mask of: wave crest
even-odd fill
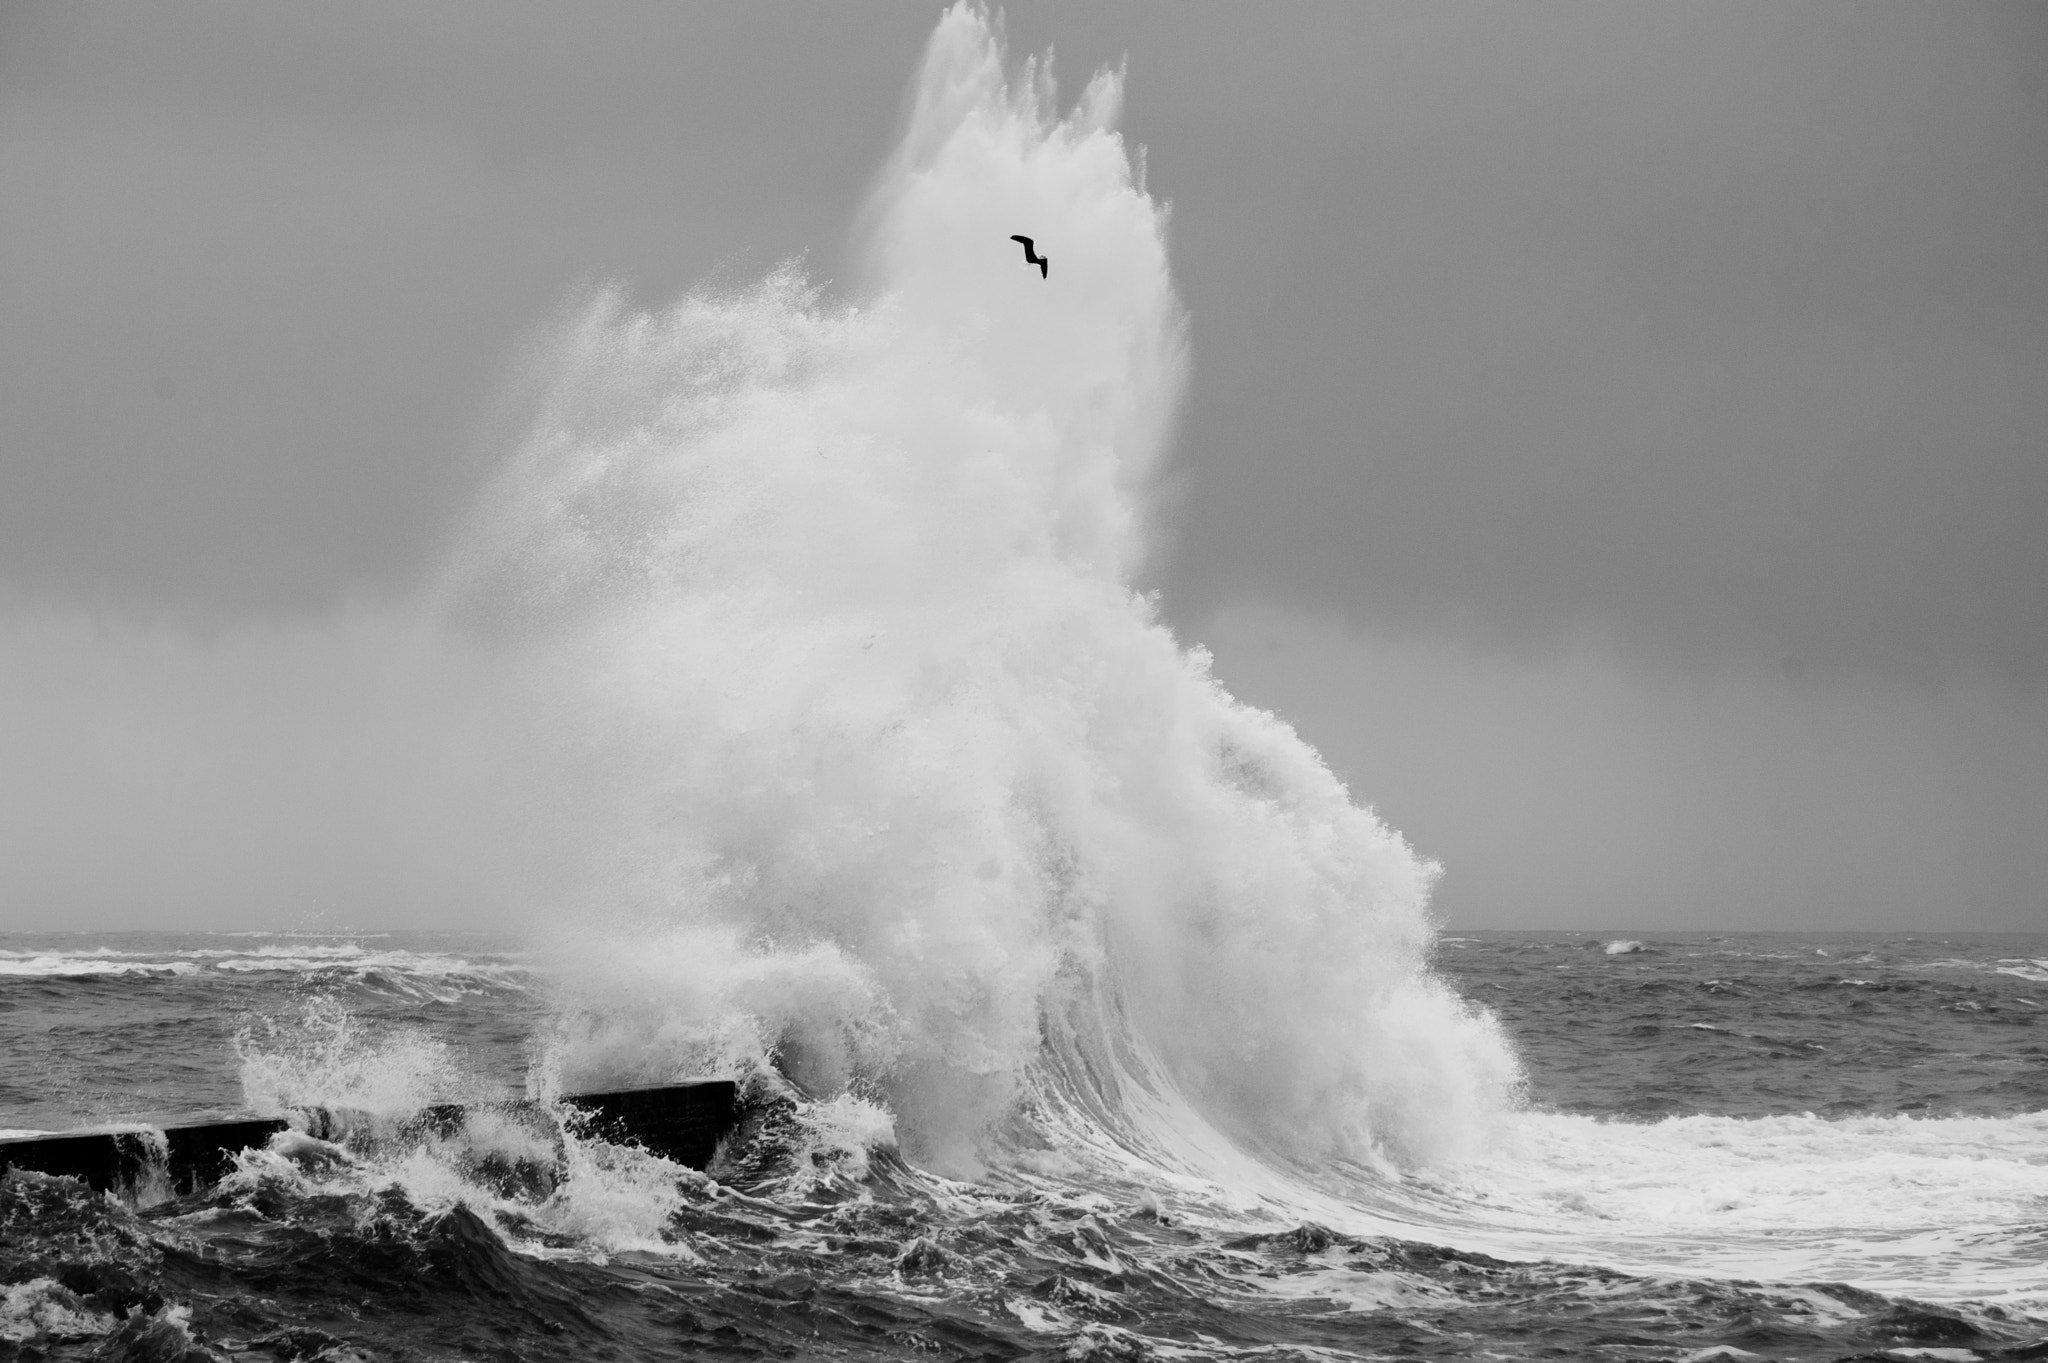
[[[1280,1154],[1420,1157],[1453,1149],[1486,1127],[1517,1079],[1505,1042],[1424,969],[1432,867],[1349,794],[1284,722],[1236,702],[1130,584],[1185,371],[1182,315],[1167,270],[1164,209],[1144,192],[1114,123],[1122,79],[1103,72],[1063,117],[1043,65],[1008,79],[1000,37],[977,11],[956,7],[932,37],[903,142],[868,206],[870,277],[859,302],[832,301],[793,265],[737,293],[696,292],[659,314],[601,299],[558,339],[542,415],[482,511],[448,578],[452,611],[518,649],[526,684],[504,728],[540,735],[550,826],[581,883],[562,933],[564,1015],[578,1019],[556,1052],[573,1077],[664,1078],[684,1061],[779,1058],[815,1097],[853,1090],[885,1098],[912,1157],[957,1170],[1002,1152],[991,1134],[1032,1084],[1075,1081],[1127,1143],[1150,1139],[1115,1099],[1117,1068],[1136,1052],[1222,1130]],[[1054,263],[1044,280],[1017,259],[1013,231],[1033,234]],[[1060,1047],[1104,1063],[1047,1066]]]

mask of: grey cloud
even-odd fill
[[[1075,2],[1012,8],[1014,47],[1058,46],[1066,83],[1129,55],[1126,130],[1147,147],[1150,185],[1173,201],[1173,251],[1197,358],[1164,540],[1150,582],[1185,635],[1216,641],[1224,680],[1296,717],[1359,791],[1450,865],[1446,905],[1491,921],[1677,921],[1734,901],[1820,923],[2038,922],[2048,612],[2048,17],[2032,5],[1268,5]],[[13,3],[0,17],[0,604],[90,602],[142,616],[318,615],[340,600],[405,597],[495,449],[488,421],[527,335],[598,280],[650,302],[805,251],[832,276],[937,6],[195,2],[176,4]],[[501,835],[448,831],[445,856],[377,809],[379,784],[413,777],[320,736],[331,711],[370,712],[292,658],[382,656],[380,642],[175,648],[126,625],[99,644],[12,623],[0,639],[15,744],[135,721],[140,776],[169,790],[198,763],[200,800],[122,796],[105,817],[192,835],[150,847],[198,903],[213,885],[206,832],[254,817],[284,851],[226,887],[250,906],[346,866],[349,829],[399,869],[363,896],[433,883],[460,899]],[[237,705],[330,754],[346,789],[301,821],[262,802],[293,769],[235,726]],[[89,831],[112,759],[63,769],[63,806]],[[423,731],[440,711],[425,701],[353,725]],[[1269,614],[1297,645],[1282,667],[1248,641]],[[94,701],[53,682],[70,660],[102,680]],[[111,903],[149,888],[79,882]]]
[[[8,929],[104,928],[169,923],[212,927],[417,925],[512,926],[546,880],[546,863],[526,854],[533,829],[519,826],[516,792],[529,788],[516,764],[502,760],[504,734],[478,731],[497,668],[404,614],[353,612],[317,621],[243,623],[205,633],[71,611],[32,610],[0,618],[0,922]]]
[[[929,15],[906,10],[891,23],[781,9],[376,4],[353,6],[17,6],[0,52],[0,216],[0,409],[9,413],[0,472],[0,579],[29,594],[210,611],[315,607],[357,589],[402,587],[427,559],[473,476],[474,425],[526,334],[594,281],[618,279],[642,297],[661,300],[715,269],[762,265],[836,239],[878,157]]]
[[[1458,622],[1477,638],[1523,647],[1588,624],[1682,667],[1733,652],[1824,670],[1871,668],[1928,681],[1959,664],[2043,684],[2048,673],[2048,247],[2048,25],[2031,6],[1220,5],[1019,7],[1009,21],[1020,50],[1056,42],[1067,78],[1130,55],[1129,132],[1148,145],[1152,185],[1175,201],[1175,262],[1192,310],[1197,357],[1175,513],[1156,579],[1183,624],[1247,591],[1404,627]],[[10,455],[0,476],[0,576],[33,592],[250,607],[306,605],[415,572],[467,484],[459,452],[518,339],[579,286],[604,277],[659,300],[712,270],[757,267],[806,248],[829,275],[887,134],[932,7],[210,3],[172,6],[16,5],[0,53],[0,175],[23,189],[0,205],[0,347]]]
[[[1176,200],[1176,261],[1195,317],[1199,365],[1187,426],[1186,521],[1164,581],[1187,618],[1249,589],[1381,625],[1459,622],[1477,637],[1526,645],[1589,624],[1683,666],[1732,651],[1838,670],[1871,667],[1928,681],[1960,663],[2039,686],[2048,672],[2048,389],[2048,24],[2021,7],[1545,5],[1304,10],[1293,33],[1261,13],[1151,26],[1135,37],[1131,129],[1152,144],[1153,184]]]
[[[1202,621],[1219,676],[1241,697],[1289,718],[1354,792],[1445,868],[1437,905],[1453,926],[1629,929],[2040,930],[2048,903],[2048,848],[2039,836],[2040,810],[2048,804],[2048,702],[1978,678],[1930,687],[1867,676],[1786,678],[1773,668],[1731,664],[1680,677],[1584,639],[1537,656],[1511,657],[1446,638],[1349,628],[1340,618],[1243,603]]]

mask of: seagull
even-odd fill
[[[1034,265],[1039,267],[1042,279],[1049,277],[1049,258],[1038,255],[1035,251],[1033,239],[1027,236],[1014,234],[1010,238],[1023,245],[1027,266]]]

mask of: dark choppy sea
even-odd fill
[[[706,1176],[571,1134],[563,1164],[544,1187],[480,1177],[475,1154],[503,1133],[351,1151],[298,1143],[250,1153],[229,1182],[207,1195],[140,1206],[31,1174],[0,1185],[0,1357],[71,1359],[1263,1358],[1947,1359],[2048,1356],[2048,937],[1470,933],[1439,941],[1435,968],[1501,1021],[1527,1072],[1525,1101],[1456,1161],[1303,1170],[1223,1143],[1199,1161],[1109,1137],[1041,1089],[1028,1096],[978,1178],[942,1179],[902,1158],[882,1104],[784,1093]],[[547,1089],[543,1047],[553,1007],[539,962],[510,942],[465,935],[116,935],[0,938],[0,1126],[17,1131],[225,1116],[312,1097],[374,1109]]]

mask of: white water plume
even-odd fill
[[[1115,126],[1122,77],[1102,72],[1063,116],[1044,63],[1006,76],[1000,37],[979,12],[956,6],[932,36],[903,136],[863,219],[869,268],[856,302],[834,301],[791,265],[748,290],[696,293],[653,315],[602,298],[558,339],[540,419],[481,511],[448,577],[449,610],[522,656],[526,688],[506,731],[551,734],[544,786],[552,837],[586,885],[555,934],[569,1028],[557,1059],[568,1075],[651,1080],[773,1057],[816,1097],[850,1089],[886,1100],[910,1154],[951,1170],[975,1167],[1049,1045],[1108,1064],[1140,1052],[1221,1130],[1282,1154],[1419,1157],[1461,1149],[1503,1105],[1516,1077],[1506,1044],[1425,971],[1431,867],[1349,795],[1284,722],[1234,702],[1130,583],[1186,368],[1182,316],[1169,280],[1163,208],[1146,194]],[[1051,272],[1026,268],[1012,232],[1034,236]]]

